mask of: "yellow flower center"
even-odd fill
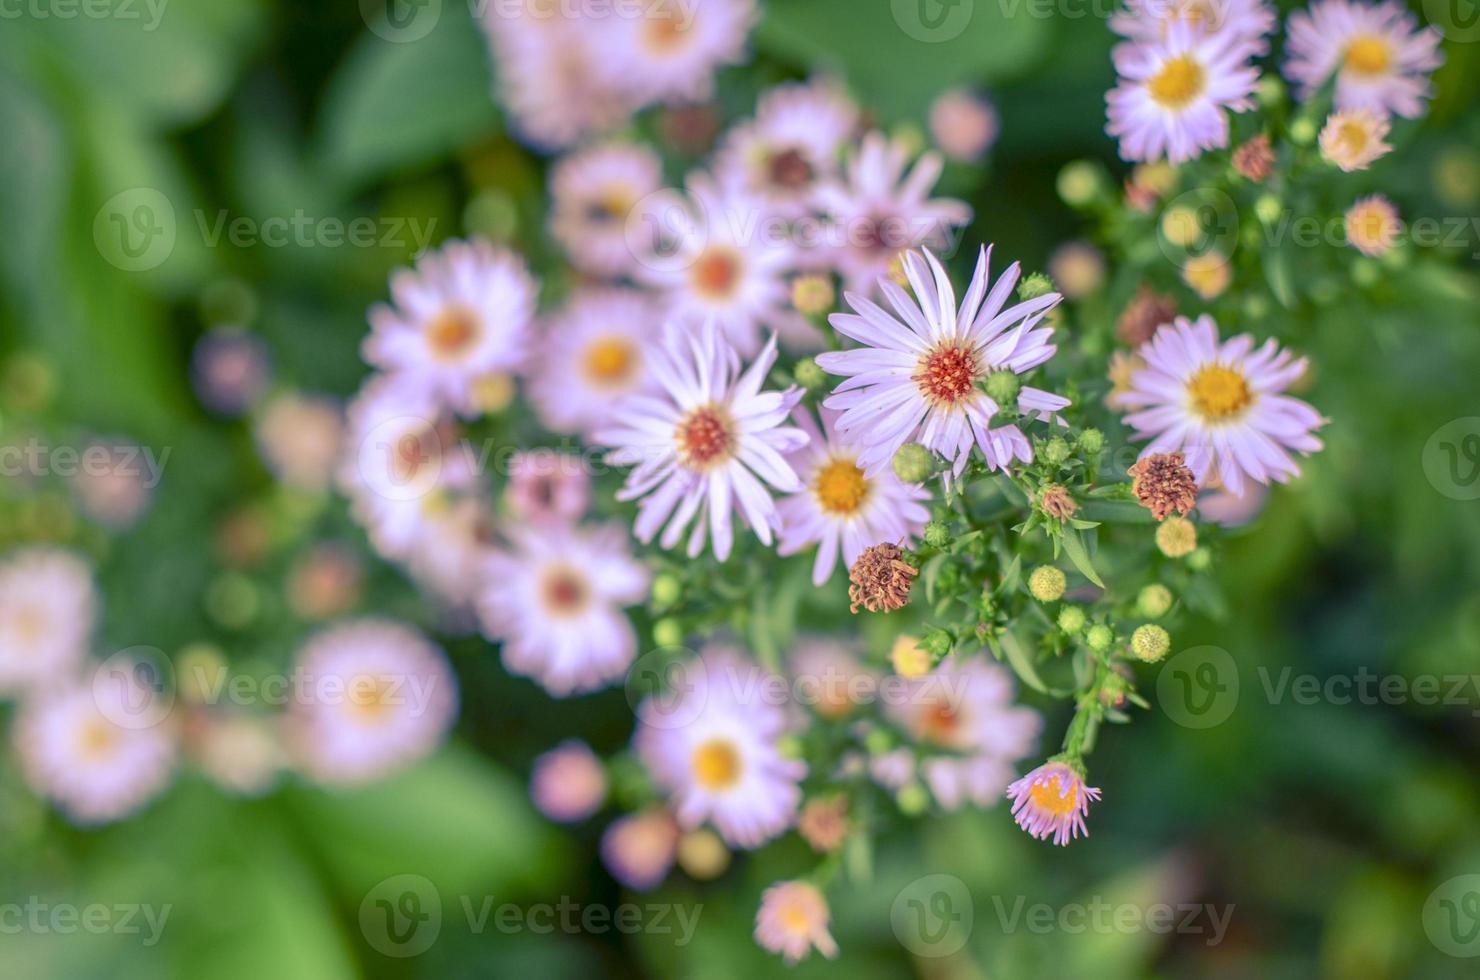
[[[1388,41],[1380,36],[1372,34],[1365,34],[1355,37],[1347,47],[1344,61],[1346,69],[1362,76],[1377,76],[1386,72],[1392,63],[1392,52]]]
[[[97,718],[85,723],[78,736],[81,753],[85,758],[96,761],[104,758],[111,754],[115,743],[115,730],[105,719]]]
[[[793,933],[799,935],[809,934],[812,929],[812,917],[808,908],[801,901],[792,901],[784,904],[780,911],[780,918],[787,929]]]
[[[1346,121],[1338,129],[1338,142],[1352,155],[1360,154],[1366,147],[1368,140],[1368,128],[1359,121]]]
[[[737,784],[741,775],[742,764],[739,752],[731,741],[716,737],[703,743],[695,749],[691,762],[694,777],[701,786],[710,790],[726,790]]]
[[[473,312],[462,306],[450,306],[439,313],[427,326],[427,340],[433,352],[440,357],[451,358],[465,352],[479,334],[479,320]]]
[[[584,373],[591,382],[601,387],[619,387],[629,381],[637,365],[637,351],[635,345],[627,338],[615,334],[594,340],[584,351],[583,364]]]
[[[348,700],[350,705],[364,720],[373,721],[379,718],[391,704],[394,684],[391,678],[364,674],[354,676],[348,687]]]
[[[587,210],[587,217],[591,222],[599,224],[608,224],[624,219],[634,205],[633,195],[625,187],[611,187],[590,201]]]
[[[46,634],[49,623],[45,611],[34,606],[23,606],[15,613],[14,632],[21,645],[32,646],[40,642]]]
[[[1201,65],[1189,55],[1182,55],[1167,60],[1147,84],[1148,91],[1155,102],[1165,108],[1176,110],[1184,108],[1198,97],[1203,92],[1205,85],[1205,73]]]
[[[851,459],[834,459],[819,469],[814,484],[814,493],[822,509],[832,514],[847,515],[856,512],[867,497],[869,484],[861,468]]]
[[[1071,780],[1066,787],[1061,783],[1061,775],[1055,774],[1045,782],[1034,784],[1030,789],[1030,799],[1035,808],[1057,817],[1063,817],[1073,812],[1078,802],[1078,789],[1076,784]]]
[[[1245,377],[1237,371],[1220,364],[1210,364],[1197,371],[1188,384],[1188,392],[1194,407],[1207,421],[1220,421],[1235,416],[1247,408],[1253,399]]]

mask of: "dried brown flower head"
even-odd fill
[[[1160,326],[1172,322],[1178,312],[1178,306],[1174,297],[1156,292],[1143,283],[1117,320],[1117,337],[1129,347],[1138,347],[1150,340]]]
[[[904,607],[908,602],[913,581],[919,571],[903,559],[904,552],[899,546],[887,543],[868,547],[859,557],[850,570],[850,610],[856,614],[860,606],[872,612],[889,611]]]
[[[1196,503],[1197,483],[1192,471],[1186,466],[1183,452],[1152,454],[1133,465],[1128,472],[1132,479],[1132,489],[1140,503],[1150,509],[1157,520],[1162,520],[1172,513],[1188,514]]]
[[[1078,511],[1079,506],[1067,489],[1061,485],[1054,484],[1046,488],[1042,493],[1040,499],[1040,505],[1043,511],[1050,516],[1060,521],[1065,521],[1072,517]]]
[[[840,849],[847,835],[849,802],[845,794],[840,793],[829,796],[809,799],[803,807],[798,818],[798,832],[814,850],[820,853],[828,853]]]
[[[1260,134],[1248,140],[1235,150],[1232,160],[1234,168],[1243,176],[1256,183],[1262,183],[1272,172],[1275,158],[1268,135]]]

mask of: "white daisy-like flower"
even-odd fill
[[[952,461],[954,476],[962,473],[975,443],[991,469],[1003,469],[1014,460],[1032,461],[1031,444],[1017,424],[992,425],[1000,406],[979,383],[998,370],[1022,374],[1048,361],[1058,349],[1050,341],[1053,329],[1039,324],[1061,298],[1055,292],[1008,306],[1021,270],[1016,262],[989,288],[990,249],[983,247],[967,292],[957,309],[954,289],[943,267],[929,251],[906,253],[903,266],[916,298],[887,278],[878,283],[894,314],[855,293],[844,297],[856,312],[835,314],[829,320],[839,332],[868,346],[860,349],[818,355],[817,364],[830,373],[847,376],[823,405],[840,412],[836,429],[861,448],[859,461],[870,475],[882,471],[905,442],[917,441]],[[1068,400],[1031,386],[1020,386],[1015,409],[1027,417],[1048,418],[1068,405]]]
[[[813,571],[813,584],[822,585],[833,575],[840,549],[846,566],[851,566],[866,547],[887,542],[908,546],[931,516],[923,504],[931,495],[918,485],[904,484],[889,468],[868,476],[860,463],[858,450],[836,430],[837,412],[823,408],[821,430],[809,409],[799,407],[794,414],[799,426],[809,437],[809,443],[788,459],[806,487],[802,492],[783,498],[778,505],[782,521],[778,554],[791,555],[815,543],[819,545]]]
[[[627,141],[614,141],[573,152],[554,165],[549,180],[553,202],[550,224],[552,234],[578,269],[598,276],[614,278],[634,272],[636,259],[629,235],[628,220],[637,204],[662,187],[661,159],[647,146]]]
[[[1339,0],[1317,0],[1308,10],[1291,13],[1287,25],[1285,75],[1297,85],[1300,98],[1309,99],[1336,73],[1334,104],[1337,109],[1365,108],[1410,118],[1421,116],[1432,90],[1429,75],[1444,62],[1439,47],[1441,36],[1434,27],[1420,29],[1414,15],[1401,3],[1391,0],[1373,4]]]
[[[660,291],[668,317],[692,321],[715,320],[731,343],[744,357],[755,355],[765,330],[775,332],[792,344],[815,344],[820,335],[792,305],[790,274],[796,267],[797,251],[780,226],[767,220],[766,205],[731,188],[723,189],[705,173],[691,177],[687,199],[662,206],[663,243],[660,251],[642,257],[640,279]]]
[[[755,0],[653,0],[643,5],[639,16],[623,15],[605,19],[602,26],[601,67],[606,83],[630,94],[639,103],[663,102],[672,104],[702,101],[713,95],[714,74],[720,67],[742,63],[750,30],[758,16]]]
[[[117,820],[137,810],[169,785],[177,755],[177,730],[167,719],[157,724],[135,724],[138,708],[150,695],[131,674],[119,674],[97,683],[64,683],[26,701],[16,719],[12,735],[23,775],[33,790],[55,802],[75,824],[92,825]]]
[[[942,92],[932,103],[929,114],[929,126],[934,143],[951,159],[966,163],[977,163],[985,156],[997,139],[1001,123],[997,109],[987,97],[969,88],[961,87]]]
[[[776,743],[789,730],[785,706],[767,702],[762,693],[769,688],[764,671],[734,650],[713,647],[684,667],[684,688],[649,699],[639,709],[635,744],[639,755],[659,785],[670,794],[679,824],[688,830],[710,822],[731,846],[754,849],[787,829],[794,822],[801,797],[800,782],[807,772],[803,762],[783,757]]]
[[[621,677],[636,656],[636,633],[621,608],[644,600],[651,576],[629,553],[625,529],[615,524],[583,529],[548,524],[506,526],[503,530],[511,547],[495,551],[483,568],[478,608],[485,636],[502,644],[502,661],[511,672],[534,679],[555,696],[562,697],[598,689]]]
[[[1268,35],[1274,30],[1277,18],[1275,10],[1263,0],[1127,0],[1126,9],[1110,16],[1111,30],[1134,42],[1155,42],[1165,40],[1173,24],[1184,24],[1195,34],[1206,37],[1216,35],[1231,36],[1249,44],[1254,54],[1263,56],[1269,49]]]
[[[435,494],[428,497],[423,505],[418,530],[400,560],[415,581],[441,602],[452,607],[464,607],[472,602],[478,591],[478,577],[490,552],[493,520],[490,505],[480,494]]]
[[[942,247],[950,243],[951,229],[971,221],[971,208],[960,200],[929,197],[944,167],[940,153],[924,153],[911,167],[912,151],[904,138],[888,139],[880,132],[866,133],[840,179],[822,184],[817,191],[817,202],[831,224],[830,254],[849,289],[870,295],[877,281],[888,274],[903,251],[927,246]]]
[[[659,544],[671,550],[691,525],[686,552],[696,558],[711,537],[716,558],[726,561],[733,547],[732,511],[737,507],[746,525],[769,547],[780,518],[769,488],[788,494],[802,490],[802,483],[784,457],[806,443],[804,431],[784,424],[803,393],[795,387],[782,391],[760,390],[777,356],[774,336],[742,375],[739,357],[713,325],[691,328],[670,321],[662,344],[650,353],[651,370],[662,391],[656,395],[632,395],[613,414],[613,425],[595,435],[597,443],[617,448],[606,456],[608,464],[634,467],[617,498],[621,500],[641,500],[634,533],[647,544],[665,527]]]
[[[921,748],[920,769],[935,798],[945,809],[956,809],[968,802],[984,808],[995,804],[1015,777],[1015,764],[1032,752],[1042,727],[1042,718],[1032,709],[1015,705],[1012,675],[1005,668],[978,657],[962,661],[952,656],[937,666],[930,674],[909,681],[905,695],[890,702],[885,709]]]
[[[1247,479],[1257,483],[1286,482],[1300,472],[1288,449],[1310,454],[1323,448],[1314,431],[1326,422],[1311,405],[1282,393],[1306,372],[1307,361],[1283,349],[1272,339],[1256,350],[1253,335],[1244,334],[1220,342],[1216,322],[1206,314],[1194,321],[1181,317],[1163,327],[1137,351],[1147,364],[1133,376],[1132,389],[1121,396],[1122,405],[1138,410],[1124,417],[1139,438],[1152,440],[1141,455],[1182,451],[1200,486],[1216,476],[1230,493],[1243,495]]]
[[[341,450],[344,425],[342,408],[334,399],[290,391],[272,398],[263,408],[255,423],[254,432],[262,458],[280,481],[290,486],[312,492],[324,491],[330,485]]]
[[[457,683],[443,652],[418,631],[395,621],[361,618],[317,632],[297,655],[295,685],[287,728],[291,750],[308,776],[331,785],[357,785],[387,775],[424,757],[441,744],[458,711]]]
[[[1181,21],[1169,25],[1164,39],[1118,44],[1112,53],[1120,83],[1106,95],[1108,110],[1107,134],[1120,140],[1120,155],[1126,160],[1153,161],[1165,158],[1176,164],[1192,159],[1207,150],[1226,147],[1230,139],[1227,110],[1241,112],[1253,107],[1252,95],[1258,81],[1258,71],[1251,62],[1254,46],[1235,34],[1217,33],[1206,36]]]
[[[509,373],[521,365],[526,357],[529,327],[534,309],[536,286],[523,259],[480,238],[467,242],[455,241],[419,257],[414,271],[401,269],[390,278],[394,305],[379,304],[370,311],[371,332],[363,344],[363,354],[368,363],[428,388],[440,401],[467,415],[477,412],[477,382],[496,373]]]
[[[815,949],[829,959],[836,958],[839,949],[829,930],[830,912],[826,899],[816,886],[808,882],[797,880],[779,882],[768,887],[762,895],[753,935],[759,945],[772,952],[781,954],[788,965],[794,965]]]
[[[98,597],[90,566],[72,553],[48,547],[34,547],[11,552],[0,565],[0,695],[18,693],[52,682],[66,682],[83,661],[98,615]]]
[[[1362,108],[1335,111],[1329,116],[1319,135],[1319,147],[1324,158],[1345,172],[1364,170],[1393,148],[1384,141],[1390,130],[1390,121],[1385,114],[1370,109]]]
[[[272,787],[287,761],[274,719],[235,709],[198,714],[189,724],[186,744],[199,768],[215,783],[231,793],[249,797],[259,797]]]
[[[568,148],[589,137],[612,131],[627,122],[639,104],[627,87],[612,85],[602,67],[609,43],[609,18],[570,17],[539,3],[517,5],[478,3],[497,75],[495,93],[508,108],[513,131],[526,142],[544,151]]]
[[[726,137],[717,159],[715,171],[721,183],[737,186],[746,194],[763,201],[774,214],[795,218],[812,210],[815,190],[820,181],[835,178],[839,169],[841,149],[853,133],[859,119],[859,109],[838,84],[830,80],[780,85],[760,98],[755,118],[736,126]]]
[[[626,288],[581,289],[549,319],[530,386],[530,396],[544,426],[554,432],[587,434],[610,418],[614,407],[626,396],[652,388],[652,380],[647,365],[647,351],[661,336],[659,306],[650,294]]]

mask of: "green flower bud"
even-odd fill
[[[867,733],[864,740],[865,749],[872,755],[882,755],[891,751],[895,746],[895,738],[889,730],[881,728],[875,728]]]
[[[902,788],[897,794],[896,801],[902,813],[908,816],[918,816],[928,808],[929,798],[924,788],[917,783],[911,783]]]
[[[943,548],[951,541],[950,527],[942,521],[930,521],[924,528],[923,537],[925,544],[935,548]]]
[[[1254,206],[1254,211],[1259,220],[1269,227],[1278,223],[1283,207],[1279,198],[1271,194],[1264,194],[1257,199]]]
[[[995,371],[988,375],[984,383],[984,387],[989,396],[1001,407],[1015,409],[1019,392],[1021,388],[1021,383],[1015,371],[1008,369]]]
[[[797,759],[802,757],[804,750],[802,739],[798,735],[781,735],[775,742],[776,749],[782,757],[790,759]]]
[[[249,624],[256,616],[260,608],[260,594],[256,585],[247,576],[234,572],[227,572],[219,576],[208,586],[205,596],[205,604],[208,615],[218,624],[228,629],[239,629]]]
[[[1111,648],[1114,642],[1114,634],[1110,627],[1103,624],[1097,624],[1090,627],[1086,634],[1086,644],[1097,653],[1105,653]]]
[[[1073,207],[1085,207],[1092,203],[1100,194],[1103,184],[1101,171],[1094,163],[1082,160],[1069,163],[1058,174],[1056,186],[1061,199]]]
[[[683,628],[676,619],[666,618],[656,622],[653,627],[653,637],[656,644],[661,647],[677,647],[681,645],[685,636]]]
[[[796,382],[804,388],[811,390],[821,387],[825,383],[826,377],[825,373],[813,359],[807,359],[800,362],[795,366],[794,375]]]
[[[1257,98],[1264,107],[1268,108],[1280,105],[1284,101],[1286,89],[1281,79],[1272,73],[1267,73],[1262,77],[1257,90]]]
[[[1289,131],[1291,140],[1298,145],[1308,145],[1313,142],[1317,134],[1316,123],[1307,117],[1302,117],[1295,120],[1292,124]]]
[[[1087,454],[1095,454],[1100,452],[1104,449],[1105,439],[1103,433],[1095,428],[1089,428],[1081,432],[1078,438],[1078,446],[1081,451]]]
[[[1070,446],[1062,437],[1054,436],[1043,447],[1042,454],[1045,461],[1056,465],[1065,462],[1071,454]]]
[[[1188,566],[1195,571],[1205,571],[1212,565],[1212,555],[1210,550],[1205,547],[1197,547],[1186,559]]]
[[[1146,624],[1137,628],[1133,634],[1131,642],[1131,650],[1134,656],[1147,663],[1154,663],[1164,658],[1170,649],[1171,639],[1168,633],[1163,627],[1153,624]]]
[[[1029,579],[1029,589],[1034,598],[1042,602],[1055,602],[1063,596],[1067,583],[1066,577],[1063,571],[1054,566],[1044,565],[1034,569]]]
[[[1157,619],[1165,615],[1170,609],[1174,600],[1172,593],[1166,586],[1159,584],[1146,585],[1140,592],[1137,601],[1137,608],[1141,615],[1150,619]]]
[[[1054,281],[1044,273],[1035,272],[1023,279],[1017,290],[1020,299],[1025,301],[1034,299],[1056,291]]]
[[[941,627],[931,627],[925,633],[919,644],[921,648],[938,660],[950,653],[954,643],[954,638],[951,633]]]
[[[1086,621],[1086,615],[1081,607],[1072,605],[1066,605],[1061,610],[1056,621],[1060,629],[1067,634],[1074,635],[1084,628]]]
[[[1353,280],[1361,288],[1370,288],[1378,284],[1382,277],[1382,271],[1377,263],[1367,258],[1361,258],[1353,262],[1351,271]]]
[[[928,449],[918,443],[906,443],[895,453],[892,463],[895,474],[905,483],[922,483],[935,473],[935,459]]]
[[[681,585],[676,576],[665,573],[655,577],[652,588],[652,599],[657,605],[665,607],[675,604],[681,596]]]

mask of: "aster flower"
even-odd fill
[[[478,380],[492,374],[512,372],[526,358],[529,326],[533,313],[536,288],[523,259],[480,238],[469,242],[454,241],[419,258],[414,271],[400,270],[391,276],[392,305],[379,304],[370,311],[371,332],[361,348],[367,362],[427,388],[438,400],[467,415],[478,411],[475,395]]]
[[[1309,99],[1336,73],[1334,101],[1336,109],[1364,108],[1414,119],[1421,115],[1432,88],[1428,75],[1444,62],[1439,49],[1440,33],[1432,27],[1419,29],[1417,20],[1402,3],[1390,0],[1372,4],[1342,0],[1317,0],[1309,9],[1289,15],[1284,74],[1297,85],[1301,99]]]
[[[599,809],[606,796],[607,779],[600,761],[585,742],[575,739],[569,739],[535,760],[531,776],[530,795],[536,806],[550,819],[564,823],[575,823],[587,819]]]
[[[1395,245],[1402,230],[1402,224],[1397,209],[1385,196],[1378,194],[1359,199],[1345,212],[1344,227],[1348,243],[1365,255],[1375,257],[1385,253]]]
[[[1087,786],[1081,773],[1065,762],[1051,761],[1040,766],[1010,785],[1006,795],[1013,803],[1012,812],[1017,824],[1035,838],[1045,840],[1051,837],[1056,845],[1065,846],[1074,838],[1087,835],[1085,820],[1090,802],[1100,800],[1101,790]]]
[[[784,456],[799,449],[808,439],[804,431],[783,424],[801,397],[801,390],[761,391],[761,386],[777,356],[774,336],[742,375],[738,355],[712,325],[690,330],[670,321],[662,345],[650,354],[653,375],[663,390],[656,396],[632,396],[614,411],[612,426],[596,434],[597,442],[617,448],[606,457],[608,464],[635,466],[617,499],[641,501],[634,532],[641,542],[650,542],[667,523],[659,544],[671,550],[692,523],[686,553],[695,558],[712,536],[715,557],[724,562],[733,548],[732,510],[737,506],[746,525],[769,547],[780,517],[768,486],[784,493],[800,492],[802,483]]]
[[[782,523],[778,554],[791,555],[814,543],[819,545],[813,572],[813,583],[820,586],[832,576],[840,548],[846,566],[852,566],[867,546],[889,542],[911,544],[931,515],[923,504],[931,495],[920,486],[905,484],[888,468],[868,477],[858,462],[858,452],[836,431],[837,412],[823,409],[821,430],[809,409],[799,408],[793,414],[800,428],[809,436],[808,444],[788,458],[806,489],[782,499],[778,505]]]
[[[413,628],[387,619],[359,619],[322,630],[311,637],[297,656],[294,675],[303,682],[289,709],[288,732],[291,751],[307,774],[328,785],[357,785],[383,776],[425,757],[442,742],[458,711],[457,684],[444,653]]]
[[[287,761],[273,720],[238,709],[198,713],[189,725],[186,743],[201,771],[220,787],[238,796],[259,797],[270,789]]]
[[[514,517],[522,522],[541,523],[573,523],[584,515],[590,503],[590,474],[584,459],[571,454],[537,450],[516,452],[511,458],[509,465],[509,481],[504,496]]]
[[[263,408],[254,425],[254,432],[261,456],[277,478],[286,485],[312,492],[322,492],[330,485],[342,447],[344,421],[341,406],[331,398],[288,391],[271,399]]]
[[[1015,764],[1032,750],[1042,727],[1041,717],[1033,710],[1013,704],[1014,684],[1009,670],[983,659],[948,657],[926,675],[910,680],[905,694],[885,706],[888,713],[919,746],[921,772],[935,799],[946,809],[954,810],[969,802],[981,807],[994,805],[1013,778]]]
[[[1276,14],[1273,8],[1262,0],[1127,0],[1126,10],[1110,17],[1111,30],[1134,42],[1164,41],[1175,24],[1183,25],[1195,35],[1205,37],[1220,35],[1235,38],[1249,45],[1253,54],[1262,55],[1268,52],[1268,35],[1275,26]]]
[[[649,146],[625,141],[613,141],[578,151],[562,158],[552,168],[549,179],[553,203],[549,229],[578,269],[598,276],[613,278],[634,272],[636,258],[629,237],[628,220],[637,204],[662,187],[662,163]]]
[[[728,134],[716,158],[715,173],[722,184],[739,187],[742,193],[763,202],[771,213],[795,219],[811,210],[817,183],[837,176],[842,145],[853,133],[860,113],[857,106],[836,83],[826,80],[779,85],[760,98],[754,120],[740,124]]]
[[[766,675],[756,664],[732,650],[711,647],[684,672],[691,684],[666,696],[663,702],[651,698],[639,708],[635,748],[659,786],[670,794],[679,824],[688,830],[710,822],[730,846],[753,849],[786,830],[794,822],[801,797],[799,785],[807,770],[803,762],[783,757],[776,743],[789,727],[784,706],[765,702]]]
[[[72,553],[47,547],[32,547],[11,552],[0,564],[0,695],[18,693],[69,677],[83,661],[98,615],[98,598],[91,567]]]
[[[1127,160],[1153,161],[1165,157],[1175,164],[1190,160],[1207,150],[1225,147],[1229,141],[1229,122],[1225,110],[1240,112],[1253,107],[1252,95],[1258,79],[1258,70],[1249,62],[1254,50],[1249,43],[1232,34],[1201,35],[1182,22],[1170,24],[1164,39],[1130,42],[1116,46],[1113,56],[1120,83],[1106,97],[1108,112],[1107,134],[1120,140],[1120,155]]]
[[[929,251],[907,253],[903,264],[915,298],[889,280],[878,283],[894,314],[856,293],[844,296],[856,313],[834,314],[829,321],[841,333],[868,346],[861,349],[820,354],[816,363],[830,373],[848,376],[823,404],[840,412],[836,429],[860,447],[859,461],[870,475],[880,472],[906,442],[917,441],[952,461],[954,476],[962,474],[975,443],[991,469],[1003,469],[1015,459],[1028,463],[1033,455],[1027,438],[1016,424],[991,425],[1001,406],[979,384],[995,371],[1024,374],[1050,359],[1057,349],[1049,340],[1053,328],[1038,326],[1045,314],[1061,300],[1056,292],[1008,306],[1021,269],[1014,262],[989,290],[990,249],[982,249],[970,284],[958,309],[953,287],[943,267]],[[1068,400],[1030,386],[1021,386],[1015,408],[1025,416],[1045,418],[1069,405]]]
[[[539,352],[530,387],[530,396],[544,426],[556,432],[587,434],[610,417],[615,405],[625,396],[652,388],[652,380],[646,366],[647,348],[660,338],[658,305],[649,294],[626,288],[581,289],[551,318]]]
[[[955,88],[942,93],[932,103],[929,113],[929,128],[935,144],[951,159],[966,163],[977,163],[985,156],[997,139],[1000,128],[1000,118],[995,106],[985,97],[967,88]]]
[[[157,483],[162,477],[166,457],[153,458],[146,448],[123,440],[107,439],[91,439],[82,448],[80,455],[83,465],[67,478],[73,498],[86,516],[114,531],[123,531],[133,526],[148,509]]]
[[[1392,146],[1384,141],[1390,130],[1390,123],[1386,115],[1366,108],[1333,111],[1320,132],[1319,145],[1324,158],[1345,172],[1364,170],[1376,160],[1391,150]]]
[[[1323,446],[1313,433],[1325,421],[1310,405],[1281,393],[1304,373],[1308,362],[1282,350],[1273,339],[1256,349],[1254,338],[1246,333],[1220,343],[1216,323],[1206,314],[1195,321],[1180,317],[1138,350],[1148,365],[1133,376],[1133,389],[1121,397],[1122,404],[1137,410],[1125,417],[1138,439],[1151,439],[1142,457],[1181,450],[1201,486],[1215,474],[1232,493],[1243,494],[1247,479],[1259,483],[1284,482],[1300,472],[1288,450],[1311,454]]]
[[[829,930],[830,912],[825,898],[817,887],[805,881],[795,880],[775,883],[763,892],[756,918],[754,938],[761,947],[782,955],[787,965],[793,965],[808,955],[814,948],[830,960],[838,955],[839,949]]]
[[[1175,297],[1157,292],[1147,284],[1143,283],[1138,286],[1136,294],[1117,320],[1116,330],[1117,336],[1123,343],[1134,348],[1150,339],[1161,325],[1170,322],[1179,311]]]
[[[440,601],[452,607],[463,607],[472,602],[477,593],[479,575],[489,553],[493,517],[489,504],[480,494],[430,496],[417,534],[400,558],[414,580]]]
[[[631,93],[640,103],[660,102],[673,103],[700,101],[711,97],[715,71],[722,66],[739,64],[744,59],[749,32],[758,15],[754,0],[655,0],[643,6],[642,15],[611,18],[602,26],[601,69],[606,83]]]
[[[615,878],[627,887],[640,891],[646,891],[658,886],[667,875],[675,860],[679,830],[670,812],[664,806],[656,806],[615,820],[608,826],[601,839],[600,849],[604,864]]]
[[[641,601],[648,594],[649,574],[628,552],[625,529],[615,524],[594,528],[520,524],[502,528],[510,547],[496,551],[485,563],[477,605],[483,630],[488,639],[501,642],[503,663],[511,672],[532,678],[558,698],[597,689],[622,676],[636,655],[636,634],[621,608]]]
[[[78,825],[92,825],[115,821],[137,810],[168,786],[177,758],[177,733],[173,724],[140,724],[139,707],[152,694],[129,673],[92,683],[66,683],[52,687],[23,703],[12,732],[21,770],[28,784],[38,793],[54,801]]]
[[[854,648],[831,637],[819,636],[802,640],[788,658],[789,672],[794,681],[799,697],[822,717],[832,720],[843,718],[878,687],[878,676],[861,662]]]
[[[690,179],[688,198],[675,206],[664,206],[660,219],[666,235],[661,252],[642,256],[640,279],[660,292],[668,317],[689,321],[715,320],[731,343],[743,356],[753,356],[760,346],[763,330],[773,330],[794,346],[815,347],[821,334],[791,306],[790,275],[796,264],[796,251],[791,243],[775,236],[776,227],[764,221],[766,207],[760,199],[748,197],[736,187],[724,188],[702,173]]]
[[[902,252],[926,246],[939,247],[949,244],[951,228],[970,222],[971,208],[960,200],[929,197],[943,169],[941,155],[927,152],[910,166],[912,154],[908,143],[902,139],[888,140],[881,132],[866,133],[840,179],[819,185],[816,201],[829,220],[836,240],[831,258],[850,289],[870,295],[880,277],[888,276]]]
[[[612,84],[602,67],[607,18],[572,17],[526,5],[493,4],[478,4],[497,75],[495,93],[508,108],[513,130],[525,141],[542,150],[564,149],[594,135],[608,132],[626,123],[640,103],[626,87]]]
[[[271,379],[272,369],[266,346],[260,337],[240,326],[215,327],[198,341],[192,353],[191,379],[197,395],[204,406],[220,415],[237,416],[246,412],[265,391]]]

